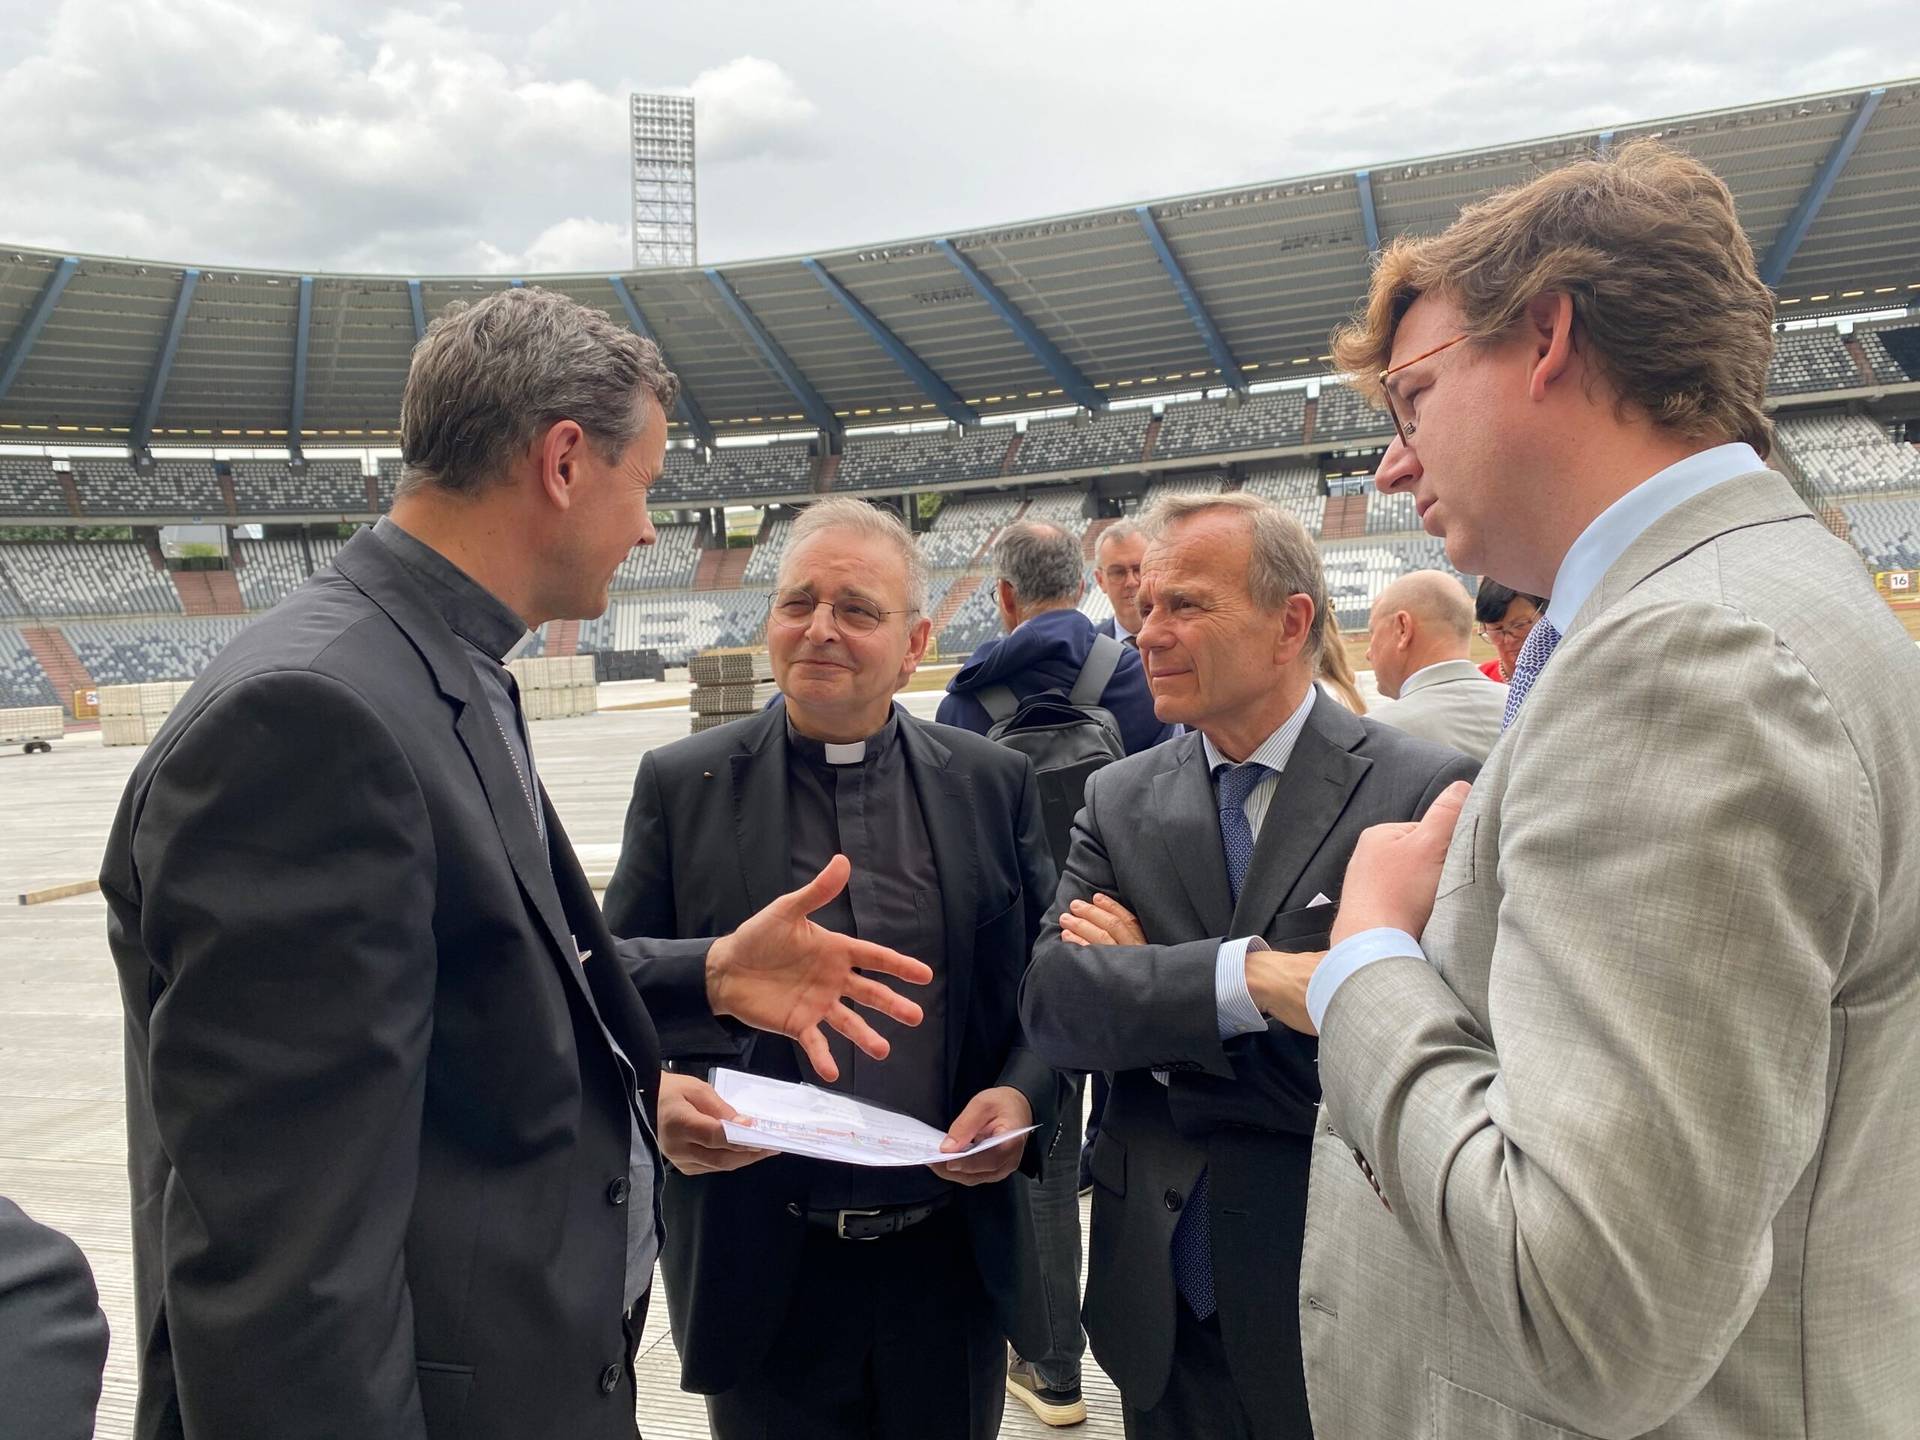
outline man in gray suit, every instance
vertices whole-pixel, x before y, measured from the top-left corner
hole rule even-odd
[[[1373,665],[1377,687],[1388,702],[1371,710],[1373,718],[1416,736],[1445,744],[1484,762],[1499,737],[1508,693],[1506,685],[1490,681],[1468,658],[1474,615],[1473,602],[1458,579],[1440,570],[1422,570],[1404,575],[1383,589],[1370,612],[1367,660]]]
[[[1337,338],[1338,363],[1384,387],[1398,432],[1376,478],[1383,491],[1411,494],[1454,564],[1550,597],[1510,682],[1509,729],[1469,798],[1447,796],[1421,825],[1370,832],[1350,865],[1333,947],[1287,1016],[1320,1034],[1326,1125],[1317,1139],[1300,1301],[1314,1428],[1321,1440],[1547,1440],[1576,1435],[1710,1439],[1913,1435],[1920,1417],[1920,1044],[1920,657],[1869,585],[1859,561],[1763,463],[1773,304],[1724,184],[1690,156],[1641,141],[1604,160],[1578,162],[1471,208],[1443,235],[1397,243],[1381,258],[1365,317]]]
[[[1020,1008],[1031,1045],[1059,1069],[1113,1071],[1112,1091],[1090,1162],[1095,1191],[1085,1320],[1094,1351],[1126,1400],[1125,1429],[1136,1440],[1288,1440],[1309,1435],[1294,1294],[1318,1089],[1313,1042],[1268,1023],[1257,1003],[1282,950],[1323,949],[1350,849],[1368,824],[1416,818],[1439,793],[1477,768],[1465,756],[1356,717],[1312,685],[1326,587],[1317,551],[1295,518],[1254,495],[1167,497],[1149,511],[1141,642],[1162,719],[1183,721],[1195,732],[1110,765],[1091,776],[1061,884],[1024,982]]]

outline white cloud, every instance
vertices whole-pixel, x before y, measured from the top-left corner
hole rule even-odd
[[[696,132],[699,162],[704,165],[770,157],[803,155],[811,148],[819,108],[777,63],[745,54],[699,74],[689,87],[696,100]]]
[[[472,256],[472,269],[494,273],[555,274],[595,271],[606,272],[624,270],[631,262],[631,235],[627,225],[575,216],[546,227],[523,251],[507,252],[482,240]]]

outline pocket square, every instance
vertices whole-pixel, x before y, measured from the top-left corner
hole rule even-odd
[[[1332,903],[1329,897],[1323,893],[1317,893],[1305,908],[1313,908],[1328,905]]]

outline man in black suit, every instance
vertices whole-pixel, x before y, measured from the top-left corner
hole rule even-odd
[[[789,1081],[801,1076],[794,1045],[703,1018],[687,1004],[661,1030],[663,1050],[708,1112],[707,1153],[666,1179],[666,1292],[686,1388],[706,1394],[716,1436],[986,1440],[997,1433],[1003,1406],[1004,1335],[1031,1347],[1044,1341],[1027,1186],[1007,1181],[1017,1167],[1036,1176],[1055,1120],[1056,1076],[1025,1047],[1016,1013],[1018,983],[1055,879],[1028,760],[968,732],[918,721],[892,703],[928,643],[924,561],[897,519],[854,498],[817,501],[794,526],[771,607],[768,641],[784,704],[646,754],[639,771],[606,913],[615,933],[687,937],[683,954],[638,956],[632,973],[648,1000],[695,989],[706,942],[838,852],[851,860],[857,879],[817,922],[919,956],[932,966],[919,1030],[875,1021],[891,1053],[876,1067],[836,1040],[840,1091],[911,1115],[947,1133],[949,1148],[1037,1123],[1034,1136],[934,1167],[872,1169],[728,1147],[720,1124],[733,1113],[699,1077],[711,1062]]]
[[[1093,774],[1057,896],[1023,987],[1022,1015],[1038,1051],[1058,1067],[1114,1072],[1106,1113],[1090,1160],[1095,1189],[1085,1318],[1094,1353],[1122,1391],[1132,1440],[1307,1440],[1311,1433],[1302,1368],[1297,1290],[1318,1090],[1313,1040],[1266,1021],[1284,977],[1272,952],[1325,950],[1347,861],[1365,826],[1417,818],[1448,785],[1477,771],[1464,755],[1354,716],[1313,686],[1325,585],[1318,552],[1295,519],[1257,496],[1169,496],[1142,517],[1148,538],[1140,638],[1161,719],[1182,721],[1193,732]]]
[[[110,1338],[89,1264],[80,1249],[66,1236],[34,1221],[10,1200],[0,1197],[0,1435],[45,1440],[91,1440]]]
[[[442,313],[414,353],[400,420],[407,471],[389,519],[352,540],[327,570],[245,631],[203,675],[135,768],[111,833],[101,875],[125,1012],[141,1440],[633,1437],[633,1354],[658,1241],[656,1138],[673,1154],[686,1108],[660,1074],[655,1025],[626,976],[615,945],[539,780],[515,685],[501,662],[545,619],[598,614],[619,561],[653,536],[647,506],[677,385],[653,345],[555,292],[510,289]],[[840,996],[867,997],[909,1022],[916,1008],[850,968],[857,963],[924,978],[919,963],[813,931],[802,912],[845,877],[834,874],[750,919],[710,956],[699,988],[661,1000],[785,1030],[824,1055],[823,1018],[873,1043]]]

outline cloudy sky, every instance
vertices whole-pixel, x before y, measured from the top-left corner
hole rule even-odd
[[[415,6],[293,0],[0,0],[0,242],[177,261],[334,270],[525,273],[627,265],[626,96],[632,89],[692,91],[698,103],[701,260],[712,262],[886,240],[1920,74],[1920,5],[1911,0],[1724,0],[1640,14],[1583,0],[1483,0],[1478,5],[1316,4],[1005,0],[946,3],[553,0],[535,7],[495,0]]]

